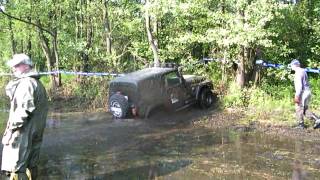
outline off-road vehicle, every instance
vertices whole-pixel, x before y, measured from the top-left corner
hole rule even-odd
[[[182,75],[181,68],[171,67],[153,67],[151,68],[146,68],[141,70],[126,74],[124,76],[118,77],[110,81],[109,88],[109,110],[115,118],[124,118],[130,115],[142,117],[148,117],[150,112],[158,108],[163,107],[168,110],[178,111],[196,103],[200,108],[209,108],[213,103],[214,99],[212,91],[213,86],[211,82],[203,77],[192,75]]]

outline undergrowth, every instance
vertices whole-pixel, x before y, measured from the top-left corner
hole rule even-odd
[[[233,108],[238,110],[245,111],[246,117],[239,123],[243,123],[247,124],[256,121],[266,124],[279,125],[283,125],[292,126],[296,123],[295,114],[295,106],[293,102],[294,90],[293,86],[291,82],[279,83],[267,81],[259,83],[259,86],[252,86],[241,89],[234,83],[230,83],[228,87],[227,92],[221,98],[222,103],[225,108]],[[311,86],[315,88],[312,89],[312,100],[310,104],[310,110],[318,113],[318,109],[320,106],[320,100],[317,98],[320,94],[320,90],[317,85],[320,81],[316,79],[311,79],[310,82]],[[313,123],[306,119],[306,124]]]

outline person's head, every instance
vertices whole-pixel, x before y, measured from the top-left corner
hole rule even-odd
[[[298,59],[293,59],[290,64],[291,69],[295,71],[296,69],[300,67],[300,63]]]
[[[29,72],[32,68],[32,62],[30,58],[30,57],[25,54],[17,54],[13,55],[13,58],[8,61],[7,64],[12,70],[15,76],[18,76],[24,73],[25,73]]]

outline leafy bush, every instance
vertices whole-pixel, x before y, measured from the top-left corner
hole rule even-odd
[[[222,101],[225,107],[236,107],[241,108],[245,106],[245,101],[244,103],[245,97],[245,90],[243,90],[233,82],[234,83],[231,83],[228,90],[227,95],[223,97],[223,101]]]
[[[108,90],[108,83],[110,79],[109,77],[81,77],[81,78],[74,76],[63,76],[63,86],[54,91],[55,92],[51,91],[50,95],[53,99],[53,104],[57,101],[63,101],[72,108],[79,108],[79,107],[88,109],[93,110],[99,108],[106,108],[107,104]]]
[[[9,109],[10,106],[10,102],[8,97],[6,96],[5,91],[5,87],[6,85],[9,81],[10,77],[8,76],[1,76],[0,81],[0,109],[3,110]]]
[[[309,82],[310,82],[312,93],[311,107],[315,109],[319,108],[320,106],[320,79],[316,78],[310,78]]]

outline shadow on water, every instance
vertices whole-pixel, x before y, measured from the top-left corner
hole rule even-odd
[[[108,174],[100,175],[92,178],[95,179],[120,179],[118,180],[123,179],[123,180],[130,179],[134,180],[135,179],[154,179],[157,177],[167,175],[191,164],[192,162],[188,160],[177,160],[179,161],[169,162],[159,162],[154,164],[152,163],[149,165],[131,168],[120,170],[115,171]]]
[[[170,114],[158,112],[149,119],[135,119],[113,120],[108,113],[85,113],[51,114],[48,119],[47,128],[45,132],[40,161],[40,179],[58,180],[62,179],[89,180],[112,179],[197,179],[291,179],[303,177],[316,180],[320,175],[319,169],[320,165],[320,147],[319,143],[297,140],[276,136],[271,136],[256,132],[242,132],[232,129],[209,129],[192,126],[192,122],[204,117],[216,113],[215,111],[186,110],[179,113]]]

